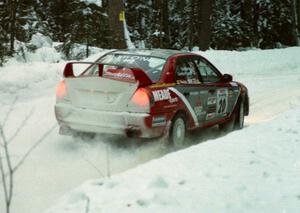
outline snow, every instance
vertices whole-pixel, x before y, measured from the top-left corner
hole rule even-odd
[[[214,63],[222,72],[232,74],[234,79],[242,82],[248,87],[250,95],[250,115],[246,120],[246,128],[229,134],[223,137],[215,127],[191,136],[187,140],[195,145],[180,151],[167,154],[170,150],[164,150],[156,143],[150,143],[135,147],[121,147],[116,144],[125,142],[123,139],[99,135],[96,139],[86,141],[58,135],[58,127],[54,129],[41,145],[37,147],[16,174],[16,181],[12,212],[22,212],[35,213],[50,208],[47,212],[84,212],[88,202],[89,212],[112,212],[116,211],[147,212],[151,211],[164,212],[174,211],[181,212],[295,212],[299,209],[300,167],[299,149],[300,119],[300,47],[270,50],[251,50],[242,52],[230,51],[213,51],[199,52]],[[56,124],[53,109],[55,101],[55,88],[61,78],[65,62],[59,58],[59,62],[43,56],[41,52],[36,52],[33,58],[24,63],[12,59],[0,69],[0,122],[6,117],[11,107],[11,111],[4,129],[8,138],[12,137],[19,126],[24,126],[9,146],[13,156],[14,165],[35,141]],[[91,62],[107,51],[103,51],[85,60]],[[70,193],[67,193],[88,179],[92,179]],[[0,189],[0,212],[2,212],[2,193]],[[108,172],[113,176],[109,179],[104,177]],[[24,123],[24,118],[30,115],[29,119]],[[65,194],[61,201],[56,201]],[[50,47],[42,45],[41,49]]]
[[[102,7],[102,0],[80,0],[81,2],[85,2],[87,4],[96,4],[97,6]]]
[[[300,183],[300,159],[298,154],[300,150],[300,106],[294,110],[290,110],[270,122],[249,126],[242,131],[237,131],[218,139],[212,140],[202,144],[193,146],[185,150],[175,152],[108,179],[92,180],[87,182],[64,197],[59,205],[46,212],[48,213],[78,213],[83,212],[87,207],[87,200],[89,200],[89,212],[200,212],[297,212],[300,207],[300,195],[299,191]]]
[[[41,33],[37,33],[33,35],[32,36],[32,37],[30,41],[30,43],[34,45],[38,48],[45,47],[52,47],[53,42],[52,41],[50,37],[42,35]]]
[[[127,48],[130,49],[135,49],[135,47],[132,41],[131,40],[130,35],[127,24],[126,23],[126,19],[124,19],[123,23],[124,33],[124,37],[126,41]]]

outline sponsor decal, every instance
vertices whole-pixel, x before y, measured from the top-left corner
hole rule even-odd
[[[118,69],[110,68],[103,71],[103,77],[116,80],[120,80],[128,82],[132,82],[132,83],[136,81],[135,77],[132,72],[132,71],[127,69],[123,67],[123,68]]]
[[[172,98],[170,94],[170,91],[167,89],[160,89],[162,90],[158,90],[152,91],[152,92],[154,99],[155,102],[160,101],[173,99]]]
[[[134,76],[130,74],[126,73],[120,73],[106,72],[105,75],[106,77],[121,78],[125,78],[133,80],[135,80]]]
[[[215,105],[216,103],[216,97],[208,97],[207,105]]]
[[[158,117],[153,117],[152,120],[152,125],[153,127],[162,126],[166,125],[166,118],[163,116],[156,116]]]
[[[169,89],[160,89],[162,90],[158,90],[152,91],[152,92],[154,99],[155,102],[167,100],[171,103],[175,103],[178,102],[178,98],[176,97],[172,98],[170,93]]]
[[[175,103],[178,102],[178,98],[176,97],[169,99],[170,104],[171,103]]]
[[[169,87],[174,86],[177,84],[173,83],[156,83],[158,84],[151,85],[150,88],[154,88]]]
[[[216,115],[216,113],[208,113],[206,116],[206,120],[213,119]]]
[[[199,92],[197,91],[192,91],[194,92],[190,92],[190,95],[199,95]]]
[[[191,78],[187,79],[187,82],[190,84],[198,84],[201,82],[196,78],[189,79]]]
[[[176,80],[177,84],[187,84],[187,80],[177,80],[177,82]]]
[[[195,107],[194,108],[195,113],[198,117],[199,116],[203,115],[203,106],[197,106]]]
[[[221,90],[217,90],[217,111],[216,109],[217,114],[221,115],[225,115],[227,111],[228,103],[228,89],[219,89]]]

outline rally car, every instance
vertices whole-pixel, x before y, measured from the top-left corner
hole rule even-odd
[[[241,83],[232,81],[232,76],[228,74],[223,74],[205,58],[197,54],[182,51],[158,49],[146,50],[136,50],[115,50],[104,55],[94,62],[72,62],[67,64],[64,70],[64,79],[59,83],[56,93],[57,99],[55,107],[56,118],[60,127],[60,134],[74,134],[79,132],[117,134],[132,137],[151,138],[165,136],[171,144],[182,147],[187,131],[218,125],[222,130],[230,126],[240,130],[244,125],[244,116],[249,115],[249,101],[247,88]],[[84,71],[78,71],[78,66],[84,67]]]

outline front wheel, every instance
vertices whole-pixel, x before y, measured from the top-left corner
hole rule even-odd
[[[242,100],[241,103],[240,103],[238,111],[235,122],[235,129],[238,130],[243,128],[244,126],[244,115],[245,117],[244,110],[244,104]]]
[[[225,133],[228,133],[234,130],[238,130],[243,128],[244,126],[244,115],[245,117],[244,110],[244,103],[245,102],[241,101],[238,106],[238,109],[235,111],[233,113],[229,121],[225,122],[226,123],[219,124],[219,129]]]
[[[180,148],[184,147],[184,142],[186,134],[186,123],[184,117],[185,116],[179,115],[173,119],[170,131],[169,138],[171,145],[172,145],[176,148]]]

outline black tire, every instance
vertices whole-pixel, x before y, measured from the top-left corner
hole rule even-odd
[[[236,115],[235,113],[231,116],[230,120],[229,120],[224,123],[218,125],[218,126],[220,130],[221,131],[225,133],[228,133],[234,130],[235,126],[234,128],[235,124]]]
[[[238,107],[236,111],[234,111],[231,117],[227,122],[220,124],[219,125],[219,129],[224,132],[227,133],[228,133],[234,130],[238,130],[243,128],[244,126],[244,102],[242,101],[240,101],[238,105]]]
[[[187,128],[186,127],[186,120],[184,115],[180,114],[176,115],[172,121],[172,122],[169,134],[169,142],[173,147],[177,149],[181,148],[185,146],[184,139],[185,141],[186,132]]]
[[[235,130],[239,130],[243,128],[244,126],[244,120],[245,114],[244,101],[241,101],[239,105],[238,109],[236,113],[235,124],[234,126]]]

